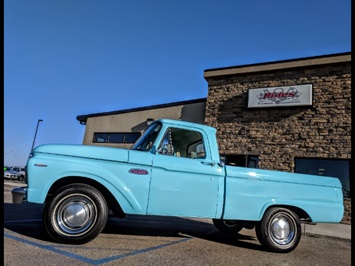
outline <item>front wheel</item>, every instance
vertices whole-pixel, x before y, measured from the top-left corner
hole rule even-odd
[[[108,217],[108,209],[106,201],[102,194],[98,190],[91,186],[83,184],[73,184],[64,187],[54,194],[50,201],[45,206],[43,219],[46,230],[51,238],[60,243],[77,244],[82,244],[88,242],[98,236],[105,227]]]
[[[220,232],[227,233],[237,233],[243,229],[243,227],[238,221],[232,220],[213,219],[212,220],[214,225]]]
[[[256,225],[256,234],[258,239],[261,244],[269,250],[276,252],[283,253],[289,252],[295,249],[299,243],[301,236],[301,227],[299,217],[295,213],[290,210],[283,208],[269,208],[264,215],[263,219]]]

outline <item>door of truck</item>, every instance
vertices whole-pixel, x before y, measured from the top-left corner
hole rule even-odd
[[[221,212],[223,198],[224,172],[223,168],[209,159],[209,155],[210,151],[204,136],[204,132],[192,131],[187,129],[183,131],[181,128],[177,130],[173,129],[168,129],[153,159],[150,188],[147,213],[154,215],[165,215],[210,218],[214,218]],[[193,136],[197,141],[193,140]]]

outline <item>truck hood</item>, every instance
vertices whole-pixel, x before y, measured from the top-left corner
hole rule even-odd
[[[307,174],[293,173],[280,171],[270,170],[266,170],[253,168],[230,166],[226,166],[227,178],[243,178],[253,180],[267,181],[278,182],[284,182],[291,183],[312,185],[332,187],[343,188],[338,178],[326,176],[311,175]]]
[[[129,154],[129,150],[120,148],[108,147],[99,146],[81,145],[56,144],[48,144],[39,146],[34,150],[34,154],[40,153],[67,156],[95,159],[114,161],[128,162]]]

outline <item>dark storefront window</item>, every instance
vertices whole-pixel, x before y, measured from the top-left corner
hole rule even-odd
[[[350,191],[350,179],[349,181],[350,173],[350,160],[330,159],[325,159],[303,158],[295,158],[295,173],[303,173],[308,174],[329,176],[336,177],[339,179],[343,187],[343,191],[344,197],[351,198]]]
[[[93,142],[94,143],[135,143],[135,142],[141,135],[141,133],[137,132],[133,132],[135,133],[94,133]]]
[[[238,166],[243,167],[258,168],[258,156],[250,155],[220,155],[221,159],[221,161],[225,163],[225,165]]]

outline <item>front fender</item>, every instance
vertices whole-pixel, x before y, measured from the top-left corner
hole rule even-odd
[[[99,183],[107,189],[116,199],[125,213],[136,214],[145,214],[148,196],[149,179],[151,175],[137,177],[129,175],[129,169],[135,166],[126,163],[101,161],[89,159],[80,159],[71,158],[67,160],[64,158],[59,159],[57,158],[53,159],[46,157],[46,167],[36,167],[36,161],[31,159],[31,163],[28,168],[28,187],[26,193],[26,198],[28,202],[39,203],[43,204],[53,184],[67,177],[80,177],[89,179]],[[82,171],[76,169],[83,169]]]

